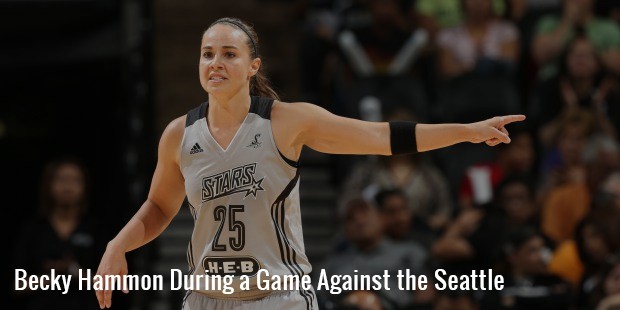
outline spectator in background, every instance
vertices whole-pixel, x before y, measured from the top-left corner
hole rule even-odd
[[[601,286],[602,296],[601,301],[597,305],[597,309],[606,310],[617,309],[620,305],[620,260],[616,256],[608,265],[606,269],[605,276],[603,283]]]
[[[530,103],[528,116],[536,128],[540,130],[542,143],[547,145],[557,129],[558,125],[573,113],[584,111],[593,115],[596,119],[597,130],[613,137],[617,137],[617,131],[620,127],[620,94],[618,90],[618,84],[616,80],[607,75],[593,43],[584,33],[577,35],[568,45],[559,60],[560,70],[557,76],[542,82],[538,87],[532,103]]]
[[[14,254],[15,266],[26,270],[28,274],[35,275],[49,274],[53,268],[58,274],[78,276],[79,268],[91,269],[96,267],[98,251],[96,245],[94,224],[86,217],[89,190],[87,181],[88,175],[86,168],[79,160],[71,158],[64,158],[52,161],[46,166],[41,180],[39,214],[23,227]],[[63,309],[70,310],[75,309],[96,308],[97,304],[90,291],[83,291],[78,289],[78,281],[72,281],[70,289],[66,295],[51,291],[32,291],[24,292],[23,300],[24,305],[18,309],[32,310],[37,309]]]
[[[406,194],[409,208],[418,220],[423,223],[430,232],[436,232],[443,228],[451,217],[454,210],[448,185],[443,176],[435,167],[422,159],[420,155],[414,155],[383,157],[377,158],[377,162],[367,162],[357,166],[352,173],[345,187],[348,191],[360,191],[370,200],[382,189],[400,189]]]
[[[504,217],[503,221],[507,228],[517,227],[526,225],[533,226],[538,226],[539,222],[539,209],[535,201],[535,189],[530,178],[522,175],[512,175],[504,179],[497,189],[498,197],[497,199],[500,207],[500,212]]]
[[[406,193],[410,208],[415,216],[422,222],[433,232],[441,230],[447,223],[451,217],[454,210],[450,197],[449,189],[447,183],[441,173],[433,166],[421,159],[419,155],[412,155],[408,156],[399,156],[391,158],[381,158],[381,166],[375,175],[372,182],[366,189],[375,193],[375,188],[400,188]]]
[[[592,43],[601,57],[603,65],[614,73],[620,73],[620,27],[610,20],[595,16],[594,7],[595,0],[563,0],[563,11],[561,15],[547,15],[539,20],[537,28],[537,34],[534,39],[532,50],[533,57],[540,67],[539,77],[543,80],[553,77],[557,74],[557,60],[565,46],[579,31],[583,31],[585,35]]]
[[[367,23],[348,24],[338,33],[336,41],[345,66],[339,66],[344,69],[338,73],[344,94],[348,115],[359,115],[363,120],[380,121],[380,118],[369,119],[366,115],[369,108],[378,110],[384,113],[402,106],[413,109],[417,116],[423,119],[426,117],[427,104],[426,93],[414,69],[414,65],[426,44],[428,39],[425,31],[414,27],[414,23],[406,14],[405,3],[397,0],[371,0],[366,2],[369,18]]]
[[[352,198],[344,203],[342,213],[345,234],[350,245],[342,252],[329,255],[321,265],[325,270],[328,276],[335,275],[354,274],[354,270],[358,270],[357,274],[376,275],[382,275],[387,269],[390,275],[389,282],[390,288],[398,288],[397,270],[410,269],[411,274],[424,274],[427,257],[427,253],[420,247],[395,243],[385,238],[383,225],[378,210],[362,198]],[[383,308],[388,309],[398,309],[411,305],[416,298],[414,292],[395,289],[378,291],[382,298]],[[341,296],[329,294],[329,292],[317,290],[317,295],[324,304],[329,303],[338,304],[338,300],[333,300]]]
[[[529,178],[518,175],[509,176],[497,187],[494,202],[481,207],[462,210],[456,219],[450,223],[442,237],[433,246],[433,255],[449,268],[466,272],[473,269],[488,268],[496,262],[500,255],[501,242],[506,234],[511,229],[528,225],[536,225],[538,221],[538,210],[534,198],[534,189]]]
[[[411,155],[384,157],[370,157],[353,168],[349,177],[344,184],[344,192],[362,192],[364,197],[370,201],[374,200],[376,194],[382,189],[400,189],[406,194],[409,208],[415,216],[417,222],[424,225],[414,229],[423,229],[433,234],[442,229],[453,215],[454,209],[448,184],[441,172],[426,159],[423,154],[413,154]],[[397,109],[387,116],[387,121],[402,119],[416,119],[413,115],[404,109]]]
[[[369,291],[354,291],[349,293],[344,297],[339,306],[338,306],[333,310],[382,310],[383,308],[381,301],[381,297],[375,292]]]
[[[388,189],[381,191],[375,195],[374,199],[378,207],[385,231],[386,236],[395,242],[405,244],[409,243],[418,247],[418,241],[425,249],[429,249],[436,236],[429,231],[428,224],[420,221],[415,221],[415,215],[408,204],[408,199],[405,193],[399,189]]]
[[[579,228],[580,235],[577,240],[577,247],[580,259],[583,264],[583,275],[581,279],[579,288],[580,296],[578,304],[583,307],[594,307],[600,300],[602,294],[597,294],[597,287],[605,286],[605,277],[608,271],[607,265],[609,262],[620,249],[620,216],[620,212],[614,209],[610,206],[600,206],[583,222],[583,226]]]
[[[437,298],[434,304],[433,310],[476,310],[480,308],[479,302],[474,295],[476,293],[473,291],[462,291],[458,290],[454,291],[450,290],[444,290],[438,292]]]
[[[334,58],[337,33],[347,19],[358,20],[363,20],[364,13],[357,1],[335,0],[299,0],[297,4],[297,14],[304,19],[302,36],[300,41],[299,56],[299,67],[302,96],[303,100],[314,103],[327,108],[332,108],[328,105],[332,100],[328,85],[333,83],[330,78],[333,74],[331,64]]]
[[[399,0],[367,0],[368,23],[345,24],[343,30],[338,35],[337,42],[346,60],[357,77],[381,76],[403,74],[409,73],[411,61],[398,65],[399,58],[406,55],[399,55],[404,52],[413,57],[418,47],[413,50],[406,49],[406,45],[416,40],[415,25],[404,12],[409,10]],[[424,46],[425,38],[420,44]]]
[[[557,125],[551,145],[547,145],[546,153],[543,155],[541,172],[539,176],[541,182],[538,191],[538,202],[543,205],[561,203],[551,208],[568,209],[561,202],[565,201],[574,207],[571,210],[585,216],[590,200],[589,193],[586,182],[587,176],[583,160],[584,148],[591,132],[592,124],[592,116],[584,113],[571,113]],[[556,202],[551,202],[550,198],[553,191],[555,196]]]
[[[516,174],[532,176],[534,171],[535,156],[534,139],[530,133],[525,128],[515,127],[512,133],[514,138],[511,143],[502,147],[497,149],[497,158],[492,162],[487,163],[485,162],[476,164],[466,169],[465,174],[460,184],[458,201],[460,209],[466,209],[487,204],[493,200],[493,193],[499,183],[501,183],[505,176]]]
[[[570,285],[556,276],[549,274],[546,270],[546,259],[548,251],[545,247],[545,243],[543,238],[537,230],[526,226],[517,228],[508,234],[502,248],[505,258],[505,286],[502,291],[486,291],[481,304],[481,309],[570,309],[572,299]]]
[[[437,42],[439,47],[439,71],[444,78],[449,79],[469,73],[487,76],[500,75],[512,75],[518,56],[518,32],[514,24],[498,19],[493,9],[492,0],[462,0],[462,7],[464,18],[463,23],[451,28],[445,29],[439,33]]]
[[[603,204],[608,204],[612,206],[616,209],[620,211],[620,170],[616,170],[609,174],[605,180],[602,183],[599,194],[596,201],[596,205]]]
[[[620,160],[617,141],[605,136],[596,136],[591,138],[581,152],[582,162],[570,168],[570,166],[558,171],[555,175],[557,185],[549,193],[544,201],[541,227],[548,237],[556,244],[571,238],[574,233],[576,227],[582,219],[586,217],[590,211],[592,203],[597,203],[593,206],[613,204],[612,200],[602,199],[605,194],[602,188],[606,181],[618,167]]]
[[[619,24],[620,24],[620,3],[616,0],[597,0],[597,10],[599,13],[599,15],[609,18]]]
[[[599,134],[590,138],[584,152],[583,157],[587,174],[587,185],[593,196],[593,201],[594,207],[608,202],[600,201],[602,195],[613,193],[613,178],[610,179],[614,172],[620,170],[620,146],[616,140],[606,135]],[[612,180],[610,189],[604,186],[606,180]]]
[[[608,206],[601,206],[590,213],[577,227],[574,238],[564,242],[556,248],[549,264],[549,270],[572,284],[580,294],[578,304],[583,307],[590,308],[597,304],[600,297],[591,295],[602,282],[605,264],[620,248],[620,230],[617,224],[620,220],[620,212]]]
[[[416,15],[419,20],[419,24],[428,31],[432,38],[435,38],[440,31],[444,29],[459,26],[463,21],[462,0],[417,0],[415,3],[415,9]],[[494,12],[497,16],[501,16],[506,10],[505,0],[493,0],[493,8]]]

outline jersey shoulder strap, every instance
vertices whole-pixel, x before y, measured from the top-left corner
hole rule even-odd
[[[189,111],[187,114],[185,126],[186,128],[192,125],[197,121],[202,118],[205,117],[208,105],[208,101],[205,101],[197,107]]]
[[[253,113],[256,114],[261,117],[261,118],[270,120],[271,110],[274,100],[269,98],[262,97],[252,96],[252,102],[249,113]]]

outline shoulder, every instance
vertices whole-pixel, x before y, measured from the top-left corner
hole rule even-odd
[[[160,158],[164,157],[178,161],[179,157],[179,152],[181,145],[185,129],[186,115],[177,118],[171,121],[166,127],[163,131],[160,139],[159,146],[159,152]]]
[[[287,102],[276,100],[275,99],[273,105],[272,109],[272,113],[289,113],[300,112],[308,109],[315,105],[305,102]]]
[[[284,102],[275,100],[271,111],[272,119],[283,120],[296,123],[300,125],[305,124],[311,121],[326,110],[320,107],[310,103],[304,102]]]
[[[165,135],[168,138],[182,138],[185,128],[187,115],[183,115],[173,120],[167,125],[162,134],[162,139]]]

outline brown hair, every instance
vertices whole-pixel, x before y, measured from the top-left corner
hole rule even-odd
[[[61,167],[68,165],[76,166],[82,174],[84,187],[83,195],[78,203],[79,209],[79,214],[81,215],[85,213],[87,208],[88,195],[89,191],[88,172],[82,161],[76,158],[68,156],[53,160],[46,165],[43,171],[40,186],[40,193],[39,197],[40,201],[39,206],[39,215],[46,217],[51,215],[52,211],[57,207],[55,199],[52,192],[52,183]]]
[[[253,27],[240,19],[228,17],[224,17],[217,20],[210,25],[205,31],[207,31],[216,24],[226,24],[231,25],[247,34],[248,39],[246,43],[250,52],[251,59],[260,57],[259,50],[259,43],[258,36]],[[273,88],[269,80],[264,73],[261,66],[256,74],[250,79],[250,94],[253,95],[265,97],[277,100],[281,100]]]

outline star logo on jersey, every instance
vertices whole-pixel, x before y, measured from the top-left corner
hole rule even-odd
[[[258,191],[262,191],[266,190],[262,187],[262,183],[265,177],[258,180],[255,177],[257,163],[252,163],[236,167],[214,175],[206,177],[202,179],[202,202],[204,202],[233,194],[238,193],[245,193],[244,198],[245,198],[252,194],[256,199]]]
[[[259,133],[255,135],[254,139],[250,144],[245,147],[248,147],[257,148],[261,146],[261,142],[257,140],[261,137],[261,134]]]
[[[255,198],[256,196],[258,191],[260,191],[264,190],[261,185],[264,179],[264,178],[254,182],[250,187],[251,188],[247,190],[245,195],[244,198],[250,195],[251,193]]]

